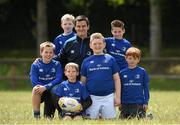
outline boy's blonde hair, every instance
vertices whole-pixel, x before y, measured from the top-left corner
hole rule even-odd
[[[79,68],[78,64],[71,62],[69,64],[68,62],[65,66],[65,71],[70,67],[75,68],[77,72],[79,72]]]
[[[104,36],[100,33],[93,33],[90,37],[90,42],[94,40],[95,39],[103,39],[104,42]]]
[[[125,23],[119,20],[113,20],[111,23],[111,29],[114,27],[118,27],[124,29],[125,29],[124,24]]]
[[[140,59],[141,57],[141,50],[135,47],[130,47],[126,52],[125,56],[127,57],[130,56],[134,56],[132,57],[136,58]]]
[[[73,15],[69,14],[66,14],[61,17],[61,22],[62,24],[63,20],[71,20],[73,23],[74,24],[75,17]]]
[[[54,50],[52,51],[55,51],[55,45],[52,43],[48,41],[41,43],[40,46],[40,53],[42,53],[45,47],[50,47]]]

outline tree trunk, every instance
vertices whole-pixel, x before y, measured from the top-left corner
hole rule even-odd
[[[156,1],[158,0],[149,0],[150,2],[150,55],[152,58],[156,58],[160,56],[161,48],[162,38],[161,34],[162,36],[161,29],[161,12],[160,3]]]
[[[48,25],[47,27],[47,14],[46,10],[47,6],[46,2],[48,1],[45,0],[37,0],[37,55],[39,55],[39,47],[40,43],[41,43],[47,40],[48,36],[47,29]]]

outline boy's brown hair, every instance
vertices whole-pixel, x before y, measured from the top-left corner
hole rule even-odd
[[[130,47],[126,52],[125,56],[127,57],[130,56],[134,56],[132,57],[136,58],[140,59],[141,57],[141,50],[135,47]]]
[[[71,62],[67,64],[66,63],[65,70],[66,72],[67,68],[71,67],[75,68],[77,72],[79,72],[79,68],[78,64]]]
[[[125,23],[119,20],[113,20],[111,23],[111,29],[114,27],[118,27],[124,29],[125,29],[124,24]]]
[[[40,44],[40,53],[42,53],[45,47],[50,47],[54,50],[52,51],[55,51],[55,45],[51,42],[48,41],[44,42]]]

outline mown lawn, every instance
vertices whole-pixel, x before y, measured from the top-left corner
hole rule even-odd
[[[58,120],[57,113],[53,120],[43,119],[37,120],[33,119],[32,115],[31,98],[31,91],[0,91],[0,123],[3,124],[70,124],[84,124],[82,125],[91,124],[172,124],[172,123],[176,124],[180,123],[180,112],[179,108],[180,102],[180,91],[151,91],[151,98],[149,106],[149,111],[152,111],[154,118],[153,120],[147,120],[149,119],[141,120],[134,119],[132,120],[121,120],[117,119],[113,120],[89,120],[69,121],[63,121],[59,119]],[[118,111],[117,114],[119,113]]]

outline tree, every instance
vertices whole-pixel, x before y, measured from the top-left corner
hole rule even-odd
[[[47,40],[48,36],[47,27],[48,27],[47,22],[47,11],[46,13],[47,3],[46,5],[47,1],[48,0],[37,0],[37,55],[39,55],[39,47],[40,43],[41,43]]]
[[[150,4],[150,56],[154,58],[159,57],[160,55],[161,49],[162,39],[161,24],[161,9],[160,2],[156,0],[149,0]]]

